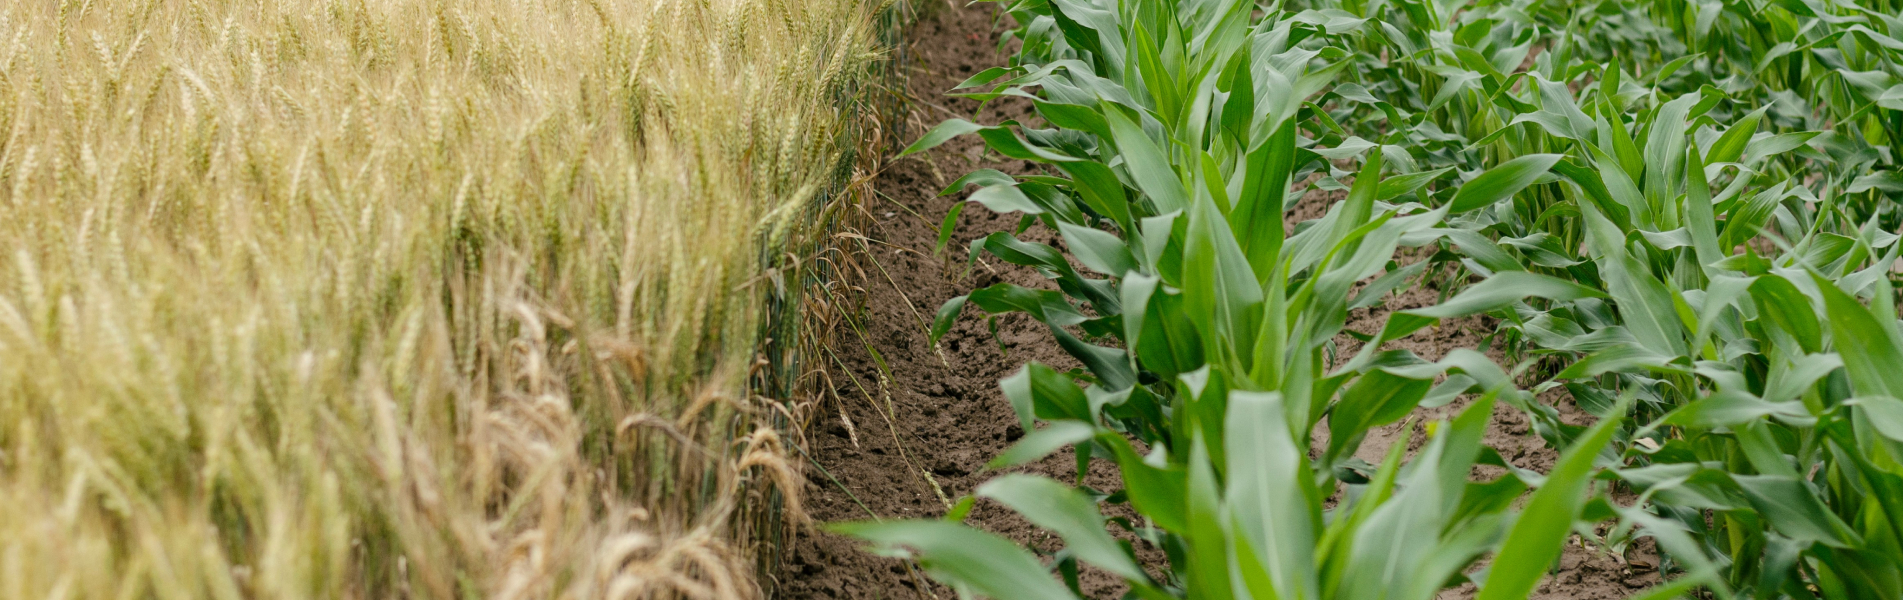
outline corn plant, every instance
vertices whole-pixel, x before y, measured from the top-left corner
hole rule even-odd
[[[1345,362],[1328,358],[1351,308],[1369,305],[1418,271],[1389,263],[1397,247],[1433,245],[1457,230],[1439,226],[1448,218],[1498,203],[1540,180],[1558,156],[1512,161],[1473,177],[1451,193],[1414,195],[1439,201],[1388,203],[1428,186],[1435,174],[1384,177],[1384,147],[1320,147],[1304,126],[1325,116],[1309,99],[1349,64],[1340,43],[1364,23],[1339,11],[1271,12],[1257,19],[1249,2],[1059,2],[1012,3],[1024,48],[1013,65],[982,72],[961,86],[995,85],[974,98],[1028,97],[1053,129],[947,121],[906,151],[923,151],[958,135],[977,133],[992,152],[1042,165],[1048,174],[1017,176],[981,170],[954,182],[947,194],[976,185],[968,201],[1057,230],[1070,254],[1002,232],[973,241],[970,251],[1035,269],[1054,282],[1055,291],[999,283],[946,303],[932,327],[935,342],[968,306],[989,314],[1024,313],[1042,323],[1083,368],[1066,373],[1034,363],[1002,383],[1028,434],[992,465],[1016,466],[1074,446],[1081,474],[1091,460],[1111,460],[1122,475],[1123,489],[1108,493],[1022,474],[996,479],[977,490],[1061,536],[1068,546],[1052,558],[1060,577],[1012,543],[956,523],[973,504],[967,498],[947,521],[848,524],[841,529],[917,559],[935,576],[964,590],[1001,598],[1062,598],[1077,594],[1077,563],[1083,561],[1122,577],[1140,597],[1424,598],[1467,578],[1464,569],[1485,552],[1497,553],[1481,587],[1484,598],[1524,597],[1537,583],[1585,507],[1597,458],[1621,423],[1610,417],[1577,436],[1554,471],[1543,476],[1515,471],[1491,481],[1468,481],[1475,464],[1506,464],[1478,442],[1496,402],[1537,410],[1506,372],[1474,350],[1458,350],[1436,363],[1380,346],[1442,319],[1500,308],[1529,297],[1571,300],[1599,295],[1585,286],[1530,272],[1491,280],[1440,306],[1401,313]],[[1400,421],[1416,406],[1444,404],[1469,391],[1482,396],[1450,422],[1435,423],[1426,449],[1403,466],[1406,443],[1393,447],[1380,467],[1359,468],[1352,456],[1370,428]],[[1346,199],[1285,235],[1292,176],[1358,155],[1364,158]],[[1130,544],[1105,532],[1109,522],[1166,552],[1170,569],[1160,574],[1143,569]],[[1143,522],[1103,518],[1099,503],[1129,503]],[[1309,461],[1310,432],[1325,419],[1330,437],[1320,457]],[[1668,525],[1655,532],[1675,548],[1691,543]],[[1515,499],[1537,486],[1524,512],[1508,510]],[[1355,282],[1374,280],[1349,299]]]

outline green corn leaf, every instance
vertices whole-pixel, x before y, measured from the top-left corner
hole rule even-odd
[[[1099,432],[1096,442],[1110,449],[1119,469],[1125,489],[1134,507],[1166,531],[1183,532],[1188,530],[1187,473],[1179,467],[1158,467],[1148,464],[1142,456],[1136,454],[1129,441],[1121,434],[1113,432]]]
[[[1442,229],[1443,235],[1454,244],[1457,250],[1466,255],[1479,265],[1496,273],[1515,271],[1523,271],[1524,267],[1512,255],[1501,249],[1499,244],[1486,236],[1474,231],[1463,229]]]
[[[1692,246],[1694,242],[1688,230],[1684,228],[1678,228],[1667,231],[1646,231],[1642,230],[1636,232],[1654,249],[1663,251]]]
[[[1167,378],[1199,368],[1204,364],[1203,343],[1181,293],[1172,293],[1166,290],[1162,293],[1151,293],[1145,310],[1130,309],[1125,311],[1126,328],[1130,327],[1132,318],[1136,318],[1140,324],[1139,337],[1125,343],[1135,346],[1135,351],[1144,368]],[[1126,279],[1126,289],[1132,285]]]
[[[1101,8],[1086,0],[1052,0],[1051,12],[1065,38],[1073,46],[1104,57],[1109,64],[1120,65],[1124,62],[1123,45],[1117,34],[1118,16],[1114,11]]]
[[[1570,251],[1563,246],[1564,242],[1558,237],[1541,231],[1525,237],[1501,239],[1501,244],[1512,246],[1520,251],[1531,264],[1544,267],[1562,269],[1576,265],[1582,262],[1571,255]]]
[[[1135,231],[1131,208],[1124,186],[1109,167],[1094,161],[1077,161],[1057,164],[1058,168],[1071,177],[1071,187],[1088,207],[1097,213],[1109,217],[1124,232]]]
[[[987,127],[964,119],[949,119],[936,126],[900,153],[897,157],[903,157],[932,149],[956,137],[979,131]]]
[[[1491,396],[1467,408],[1451,423],[1444,423],[1402,474],[1398,490],[1391,499],[1382,503],[1354,533],[1352,555],[1337,598],[1417,598],[1429,596],[1454,573],[1426,570],[1438,562],[1434,552],[1449,519],[1460,509],[1460,498],[1481,448],[1481,441],[1492,412]],[[1396,450],[1410,446],[1406,437],[1396,443]]]
[[[1629,217],[1630,221],[1620,221],[1621,226],[1642,229],[1656,229],[1653,214],[1643,195],[1634,181],[1623,168],[1619,167],[1618,162],[1595,149],[1589,148],[1593,164],[1608,196],[1621,206],[1621,210]]]
[[[997,284],[970,292],[967,296],[967,303],[972,304],[989,313],[1025,312],[1040,322],[1053,327],[1066,327],[1084,322],[1087,318],[1068,301],[1063,293],[1049,290],[1035,290],[1012,284]]]
[[[1229,216],[1233,236],[1240,246],[1259,284],[1266,281],[1272,274],[1283,243],[1283,202],[1295,156],[1295,123],[1287,122],[1278,127],[1273,135],[1248,153],[1243,184],[1235,200],[1236,204]]]
[[[1601,420],[1583,434],[1564,453],[1539,489],[1533,494],[1495,557],[1485,584],[1478,596],[1478,600],[1507,600],[1527,597],[1561,551],[1561,547],[1586,501],[1595,458],[1610,441],[1622,418],[1615,416]],[[1622,406],[1614,415],[1621,415],[1625,412]]]
[[[1068,353],[1079,360],[1107,389],[1120,391],[1128,388],[1136,382],[1136,377],[1127,360],[1127,356],[1122,350],[1090,344],[1078,339],[1060,327],[1049,327],[1050,331],[1060,346]]]
[[[1205,345],[1204,355],[1212,362],[1238,359],[1238,349],[1254,347],[1253,336],[1258,328],[1262,290],[1239,246],[1211,200],[1205,197],[1198,199],[1188,218],[1189,226],[1183,262],[1184,296],[1190,319],[1196,325]]]
[[[1110,127],[1117,149],[1123,156],[1125,165],[1136,184],[1155,204],[1159,213],[1168,213],[1186,209],[1189,204],[1188,194],[1181,179],[1173,169],[1167,155],[1122,109],[1110,104],[1103,104],[1103,113]]]
[[[1615,161],[1608,165],[1601,165],[1601,169],[1612,168],[1618,169],[1618,174],[1630,181],[1640,181],[1645,172],[1646,164],[1639,148],[1632,138],[1625,124],[1614,115],[1611,121],[1607,121],[1605,115],[1601,115],[1598,126],[1601,133],[1599,148],[1610,148]]]
[[[1624,372],[1639,369],[1684,372],[1683,366],[1675,367],[1671,361],[1672,357],[1661,354],[1641,344],[1624,344],[1607,347],[1592,353],[1570,365],[1564,370],[1553,376],[1557,380],[1573,380],[1593,377],[1610,372]]]
[[[1618,469],[1618,476],[1632,485],[1634,489],[1650,495],[1659,502],[1678,507],[1706,510],[1748,510],[1749,505],[1730,474],[1720,469],[1704,468],[1694,463],[1661,463],[1640,467]]]
[[[1542,106],[1548,111],[1552,111],[1562,115],[1570,130],[1577,134],[1573,139],[1584,139],[1577,135],[1591,132],[1595,123],[1580,110],[1571,92],[1563,82],[1549,80],[1544,76],[1534,72],[1531,76],[1537,83],[1540,91]]]
[[[1600,72],[1601,79],[1598,85],[1598,92],[1600,100],[1606,105],[1604,112],[1613,114],[1620,107],[1618,98],[1621,88],[1623,72],[1619,57],[1615,54],[1608,64],[1603,67]]]
[[[1847,258],[1849,254],[1859,243],[1857,239],[1826,232],[1819,232],[1799,246],[1798,257],[1799,263],[1820,272],[1835,274],[1842,272],[1843,263],[1839,262]]]
[[[1033,101],[1037,111],[1050,124],[1066,129],[1083,131],[1106,138],[1112,135],[1107,122],[1097,107],[1072,104],[1038,101]]]
[[[1328,522],[1316,550],[1322,565],[1321,582],[1323,587],[1322,598],[1345,597],[1340,591],[1345,586],[1365,585],[1370,582],[1356,581],[1347,574],[1356,571],[1354,563],[1357,557],[1372,556],[1359,548],[1360,532],[1370,530],[1366,525],[1392,497],[1403,457],[1413,434],[1412,428],[1405,430],[1403,442],[1394,444],[1356,500],[1346,508],[1346,515],[1338,515]],[[1490,397],[1484,397],[1481,403],[1491,406]],[[1377,591],[1383,582],[1373,582]],[[1376,565],[1380,570],[1385,571],[1386,565]]]
[[[1510,123],[1508,127],[1493,133],[1489,138],[1503,137],[1515,129],[1511,126],[1523,123],[1534,123],[1551,136],[1571,140],[1580,139],[1580,135],[1564,115],[1555,112],[1542,110],[1534,112],[1518,114]],[[1488,138],[1481,141],[1488,142]]]
[[[1703,428],[1736,427],[1770,416],[1775,416],[1787,422],[1803,426],[1813,425],[1816,420],[1800,402],[1769,402],[1745,392],[1730,390],[1723,390],[1705,398],[1693,402],[1675,411],[1660,422],[1668,424]]]
[[[1669,357],[1685,355],[1687,342],[1683,324],[1677,313],[1671,290],[1650,273],[1646,266],[1635,259],[1625,250],[1624,239],[1617,227],[1588,205],[1582,205],[1582,214],[1608,292],[1617,305],[1627,327],[1642,344],[1652,351]]]
[[[1615,508],[1622,520],[1639,526],[1647,534],[1654,538],[1660,548],[1686,567],[1686,572],[1678,578],[1647,592],[1643,597],[1649,600],[1664,600],[1681,597],[1682,590],[1689,585],[1703,585],[1712,591],[1717,598],[1729,600],[1732,595],[1718,568],[1705,555],[1699,543],[1678,523],[1657,517],[1649,513],[1645,507],[1635,506],[1628,508]]]
[[[1059,221],[1058,227],[1067,247],[1073,255],[1088,268],[1107,275],[1120,276],[1137,268],[1135,259],[1122,239],[1110,233]]]
[[[1082,390],[1067,376],[1039,363],[1031,362],[1013,375],[1001,380],[1000,386],[1020,419],[1020,424],[1026,432],[1033,430],[1034,419],[1053,420],[1071,419],[1086,422],[1092,422],[1088,400]]]
[[[1193,194],[1199,198],[1204,197],[1211,199],[1219,211],[1223,213],[1225,219],[1230,218],[1230,213],[1234,208],[1234,201],[1229,197],[1226,184],[1222,174],[1222,167],[1214,156],[1206,152],[1199,152],[1199,156],[1191,158],[1196,163],[1190,176],[1192,180],[1202,185],[1194,186]]]
[[[1131,581],[1144,582],[1148,580],[1147,575],[1104,529],[1104,521],[1095,504],[1080,491],[1044,477],[1022,474],[1009,474],[985,483],[975,491],[978,496],[996,500],[1022,515],[1033,524],[1056,533],[1063,538],[1068,548],[1077,558]]]
[[[1702,53],[1696,53],[1677,58],[1658,69],[1652,78],[1654,82],[1662,82],[1669,78],[1680,69],[1693,61],[1702,57]],[[1700,5],[1699,9],[1703,10],[1715,7],[1708,5]],[[1694,118],[1703,112],[1695,110],[1691,113]],[[1698,18],[1702,20],[1709,18],[1706,14],[1701,13]]]
[[[1015,177],[994,169],[978,169],[959,178],[939,192],[940,197],[956,193],[974,185],[982,187],[988,187],[1002,185],[1014,185],[1018,182]]]
[[[1761,118],[1770,107],[1766,106],[1754,111],[1735,123],[1711,146],[1702,162],[1708,164],[1738,162],[1744,154],[1745,150],[1758,128]]]
[[[1410,477],[1411,487],[1425,487],[1413,481],[1435,478],[1440,497],[1434,502],[1439,510],[1420,530],[1423,538],[1438,532],[1441,539],[1428,556],[1414,560],[1415,576],[1401,581],[1407,584],[1406,592],[1398,597],[1424,598],[1434,594],[1495,541],[1507,515],[1505,509],[1512,501],[1506,492],[1525,489],[1517,477],[1504,477],[1505,485],[1491,486],[1494,495],[1490,502],[1467,502],[1467,495],[1481,487],[1470,482],[1475,463],[1485,449],[1482,443],[1488,424],[1492,419],[1495,395],[1489,394],[1465,409],[1435,434],[1435,441],[1446,444],[1436,464],[1422,464],[1421,472]],[[1407,503],[1411,498],[1396,498]]]
[[[1184,93],[1173,75],[1173,70],[1166,63],[1165,53],[1170,49],[1176,27],[1174,22],[1139,23],[1130,23],[1133,72],[1140,74],[1143,90],[1147,91],[1162,119],[1168,123],[1175,123],[1183,109]],[[1159,40],[1151,27],[1161,27],[1168,39]]]
[[[1330,148],[1312,148],[1309,150],[1328,160],[1347,160],[1359,158],[1370,149],[1376,148],[1378,144],[1356,136],[1351,136]]]
[[[1278,389],[1292,384],[1285,369],[1290,329],[1286,278],[1272,277],[1265,284],[1265,299],[1256,339],[1256,345],[1251,351],[1252,366],[1247,376],[1265,389]]]
[[[1408,314],[1434,318],[1455,318],[1508,307],[1514,302],[1530,297],[1538,297],[1561,301],[1570,301],[1588,297],[1597,298],[1606,297],[1599,290],[1550,276],[1522,271],[1511,271],[1498,274],[1468,288],[1445,303],[1431,307],[1404,311]]]
[[[1750,284],[1754,282],[1754,278],[1743,278],[1720,274],[1715,274],[1710,277],[1704,292],[1704,304],[1699,313],[1696,325],[1696,336],[1691,347],[1694,352],[1703,352],[1712,336],[1718,319],[1729,314],[1727,309],[1735,306],[1740,299],[1746,295]]]
[[[1226,453],[1223,437],[1227,433],[1221,424],[1227,413],[1227,404],[1232,379],[1223,371],[1206,367],[1178,376],[1178,403],[1172,413],[1172,426],[1176,427],[1176,439],[1188,439],[1194,435],[1202,440],[1203,449],[1214,469],[1220,472],[1226,469]]]
[[[1347,308],[1353,310],[1372,306],[1383,301],[1387,294],[1408,280],[1416,277],[1424,272],[1429,263],[1424,260],[1385,273],[1359,290]]]
[[[1413,314],[1406,312],[1397,312],[1391,314],[1376,337],[1365,344],[1355,358],[1341,368],[1343,371],[1357,370],[1365,366],[1383,344],[1410,335],[1420,329],[1438,323],[1438,318]]]
[[[1834,284],[1816,275],[1811,275],[1824,299],[1832,334],[1832,340],[1843,358],[1845,368],[1858,395],[1873,396],[1903,397],[1903,362],[1903,350],[1899,350],[1895,317],[1880,318],[1853,298],[1836,288]]]
[[[1342,400],[1328,413],[1330,444],[1325,458],[1339,457],[1360,443],[1368,429],[1397,421],[1408,415],[1432,387],[1433,380],[1402,377],[1377,369],[1362,377],[1342,395]]]
[[[1066,589],[1031,554],[1005,538],[957,523],[937,520],[919,521],[867,522],[844,523],[828,526],[834,531],[886,546],[911,548],[934,576],[993,598],[1017,600],[1073,600],[1077,597]]]
[[[1669,203],[1676,195],[1676,188],[1682,178],[1687,143],[1686,130],[1687,114],[1700,97],[1694,95],[1685,95],[1666,103],[1654,116],[1644,150],[1646,169],[1644,179],[1645,197],[1661,229],[1677,228],[1676,210],[1670,210]]]
[[[985,127],[977,130],[977,134],[986,142],[987,147],[1008,158],[1044,163],[1055,163],[1076,162],[1084,160],[1079,158],[1058,153],[1028,143],[1011,128],[1020,125],[1014,121],[1006,121],[997,126]]]
[[[1850,194],[1857,194],[1867,192],[1873,189],[1891,193],[1903,193],[1903,172],[1893,171],[1883,171],[1862,176],[1853,181],[1844,191]]]
[[[1047,272],[1053,276],[1064,293],[1072,297],[1088,301],[1103,314],[1113,315],[1119,312],[1119,303],[1106,281],[1085,278],[1074,269],[1062,253],[1048,245],[1024,242],[1005,232],[998,232],[974,242],[974,250],[981,249],[1009,263],[1039,269]]]
[[[1903,400],[1887,396],[1864,396],[1845,401],[1847,405],[1857,406],[1862,414],[1876,431],[1886,437],[1896,441],[1903,441]]]
[[[1493,168],[1460,187],[1450,203],[1450,212],[1456,214],[1488,206],[1512,196],[1535,182],[1549,171],[1563,156],[1555,154],[1535,154],[1515,158]]]
[[[1229,466],[1225,495],[1243,573],[1260,573],[1263,581],[1244,586],[1257,598],[1317,598],[1319,586],[1314,568],[1316,536],[1321,524],[1319,494],[1313,486],[1305,453],[1298,447],[1286,418],[1280,394],[1236,391],[1229,396],[1225,440],[1228,456],[1250,457]]]
[[[1804,353],[1822,352],[1823,330],[1809,298],[1792,283],[1783,277],[1775,274],[1756,278],[1749,288],[1750,294],[1756,304],[1760,318],[1798,342]]]
[[[1788,152],[1803,145],[1820,134],[1820,132],[1799,132],[1757,136],[1748,145],[1744,156],[1741,162],[1747,165],[1754,165],[1766,158]]]
[[[1255,109],[1254,76],[1253,72],[1255,65],[1252,45],[1245,44],[1231,54],[1228,65],[1216,86],[1217,91],[1226,95],[1218,121],[1222,129],[1241,146],[1247,147],[1252,139],[1251,132],[1258,116]]]
[[[1805,481],[1797,478],[1772,475],[1734,475],[1733,477],[1754,509],[1776,530],[1793,539],[1806,542],[1819,542],[1833,547],[1844,548],[1861,543],[1857,535],[1828,508]]]
[[[1772,362],[1771,371],[1764,384],[1764,397],[1771,400],[1780,400],[1800,397],[1819,381],[1844,366],[1841,356],[1835,353],[1792,355],[1788,360]]]
[[[992,469],[1019,466],[1040,460],[1060,449],[1090,440],[1097,430],[1087,422],[1071,420],[1049,422],[1044,428],[1027,432],[1025,436],[985,466]]]
[[[937,240],[934,247],[934,257],[941,255],[947,246],[956,226],[958,218],[967,203],[957,201],[947,213],[940,226]]]
[[[938,342],[952,327],[967,301],[968,296],[960,296],[951,299],[941,306],[934,319],[930,333],[929,340],[932,345],[936,346]]]
[[[1228,533],[1224,526],[1225,516],[1215,473],[1201,427],[1191,430],[1188,469],[1187,519],[1189,527],[1187,531],[1189,558],[1186,568],[1186,590],[1191,597],[1224,600],[1234,598],[1229,566],[1232,560],[1229,554]]]
[[[1125,277],[1119,290],[1121,304],[1125,310],[1122,320],[1124,331],[1123,341],[1129,347],[1135,348],[1141,341],[1141,334],[1144,329],[1145,322],[1149,314],[1150,299],[1160,284],[1160,279],[1152,275],[1137,273],[1132,273]]]
[[[1430,171],[1411,173],[1381,180],[1376,199],[1384,201],[1390,200],[1415,191],[1453,170],[1451,166]]]
[[[1708,277],[1716,274],[1716,270],[1710,266],[1725,257],[1718,243],[1715,217],[1711,200],[1711,195],[1703,164],[1698,155],[1695,147],[1688,152],[1686,170],[1687,185],[1684,203],[1685,226],[1691,236],[1696,260],[1702,272]]]
[[[1288,273],[1299,273],[1339,253],[1354,253],[1361,237],[1370,233],[1382,224],[1373,222],[1372,207],[1377,190],[1383,151],[1377,147],[1365,163],[1347,199],[1334,205],[1327,215],[1290,239],[1279,260]]]
[[[1771,217],[1784,195],[1784,190],[1776,187],[1762,191],[1748,199],[1733,206],[1725,222],[1725,227],[1720,234],[1720,248],[1725,249],[1734,248],[1758,235],[1760,229]]]
[[[1005,214],[1020,212],[1029,215],[1045,214],[1044,208],[1027,196],[1017,184],[1014,182],[1009,184],[987,186],[971,194],[967,201],[981,204],[994,213]]]
[[[1587,199],[1603,212],[1610,216],[1615,223],[1631,224],[1630,212],[1613,196],[1599,174],[1595,171],[1566,160],[1556,162],[1552,170],[1572,181],[1587,193]]]
[[[1009,75],[1016,75],[1023,71],[1023,67],[990,67],[970,77],[953,87],[954,90],[982,86]]]

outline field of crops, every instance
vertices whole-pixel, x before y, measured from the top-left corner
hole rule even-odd
[[[1144,599],[1903,598],[1903,204],[1903,3],[1835,0],[1004,0],[967,6],[927,0],[45,0],[0,8],[0,598],[1139,598]],[[1581,560],[1615,565],[1617,580],[1582,576]]]
[[[1035,321],[1062,356],[1026,364],[998,385],[1019,420],[1016,441],[989,461],[969,495],[942,481],[962,475],[927,458],[915,469],[945,501],[942,519],[874,518],[832,526],[961,593],[1001,599],[1082,597],[1106,577],[1132,598],[1579,598],[1547,580],[1564,552],[1589,551],[1657,572],[1654,583],[1618,594],[1647,598],[1903,598],[1903,335],[1896,304],[1903,176],[1896,151],[1903,129],[1903,8],[1887,1],[1775,0],[1552,2],[1014,0],[1001,2],[1007,63],[972,74],[951,93],[979,116],[945,120],[902,154],[931,157],[939,146],[976,138],[971,164],[943,193],[954,199],[931,246],[981,283],[939,307],[927,342],[943,356],[982,318],[1003,353],[1025,347],[1011,324]],[[1517,418],[1555,459],[1532,470],[1491,445],[1490,421]],[[1404,342],[1451,326],[1482,328],[1472,345],[1424,359]],[[969,236],[973,213],[1000,215],[1016,226]],[[1375,431],[1400,433],[1368,461],[1363,446]],[[1438,289],[1417,305],[1386,311],[1386,299]],[[1004,267],[1038,274],[1033,282],[998,281]],[[1027,114],[998,120],[996,106],[1016,104]]]

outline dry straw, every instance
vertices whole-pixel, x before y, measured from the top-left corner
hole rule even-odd
[[[851,147],[847,105],[877,63],[876,4],[850,0],[59,0],[0,8],[0,506],[0,597],[756,597],[750,542],[762,520],[744,516],[783,504],[797,515],[796,474],[769,422],[787,411],[748,393],[768,287],[750,284],[803,228]]]

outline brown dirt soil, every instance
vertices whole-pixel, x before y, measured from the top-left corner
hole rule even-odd
[[[937,197],[939,191],[957,177],[978,167],[1020,173],[1034,170],[1024,161],[992,161],[970,137],[954,140],[931,152],[889,163],[872,184],[886,200],[871,204],[874,265],[866,272],[867,309],[853,331],[835,332],[836,356],[827,356],[837,401],[819,409],[806,436],[808,454],[821,468],[809,468],[806,509],[817,522],[935,517],[996,473],[982,467],[1023,434],[996,382],[1030,360],[1065,369],[1076,366],[1039,323],[1018,315],[1000,317],[996,339],[970,310],[941,343],[942,354],[928,346],[927,327],[938,307],[950,298],[1002,280],[1030,287],[1052,287],[1033,271],[992,262],[964,272],[964,250],[971,239],[1013,228],[1017,220],[975,207],[964,212],[943,260],[932,256],[939,220],[963,194]],[[971,117],[978,103],[942,93],[979,70],[1004,63],[990,6],[936,7],[911,30],[910,96],[918,100],[912,136],[947,117]],[[780,597],[799,600],[914,598],[949,599],[955,595],[904,561],[870,555],[855,540],[810,528],[796,541],[792,558],[776,584]],[[1643,563],[1656,563],[1650,552],[1633,551],[1637,568],[1577,543],[1569,543],[1554,574],[1535,591],[1534,598],[1577,600],[1624,597],[1659,580]],[[1517,466],[1545,472],[1557,458],[1530,429],[1526,416],[1502,405],[1485,439]],[[1476,348],[1493,324],[1479,319],[1447,323],[1391,344],[1435,361],[1456,347]],[[967,522],[1047,552],[1060,546],[1054,538],[998,505],[980,501]],[[1380,306],[1355,312],[1347,327],[1373,333],[1389,312],[1432,304],[1439,291],[1421,287],[1396,293]],[[1398,424],[1372,431],[1357,455],[1374,463],[1404,432]],[[985,107],[974,121],[1033,120],[1028,103],[997,102]],[[1015,470],[1068,480],[1076,468],[1069,452]],[[1082,588],[1092,598],[1119,598],[1125,588],[1111,576],[1085,570]],[[1316,191],[1291,211],[1291,222],[1319,217],[1340,194]],[[1099,460],[1085,482],[1104,491],[1119,488],[1114,468]],[[1448,418],[1468,403],[1463,401],[1418,413],[1417,418]],[[1585,417],[1564,395],[1552,399],[1571,422]],[[1036,226],[1021,236],[1028,241],[1053,242],[1054,234]],[[1469,585],[1442,592],[1442,598],[1472,598]],[[1357,344],[1342,335],[1341,356],[1351,356]],[[1145,549],[1147,563],[1161,565],[1160,552]]]

